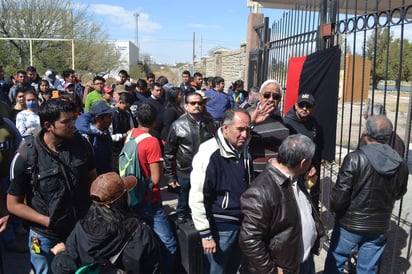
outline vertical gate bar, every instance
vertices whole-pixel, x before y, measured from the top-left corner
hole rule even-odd
[[[352,72],[351,87],[350,86],[351,94],[351,98],[350,102],[351,102],[350,106],[349,121],[350,121],[349,126],[348,147],[347,145],[348,152],[350,151],[352,136],[352,131],[353,111],[354,96],[355,76],[355,64],[356,58],[355,60],[356,54],[356,43],[357,39],[356,32],[352,30],[353,40],[352,53],[351,60],[352,58],[351,67]],[[357,9],[358,5],[358,1],[356,0],[355,1],[354,19],[355,18],[356,18],[358,13]]]
[[[387,26],[387,45],[386,52],[385,76],[385,81],[384,96],[384,100],[383,104],[385,107],[386,109],[387,99],[387,89],[388,83],[389,65],[389,55],[390,49],[389,45],[391,41],[390,40],[391,35],[390,30],[391,32],[390,18],[387,18],[388,25]],[[391,8],[391,0],[388,1],[389,11]]]
[[[297,14],[296,13],[297,5],[295,5],[295,7],[292,11],[292,16],[294,19],[294,21],[292,25],[291,33],[291,37],[295,37],[296,31],[297,33],[296,28],[298,24]],[[292,41],[294,46],[293,49],[294,49],[293,54],[294,56],[298,56],[298,50],[296,40],[297,39],[293,38],[294,41]]]
[[[394,127],[394,131],[396,134],[397,129],[399,113],[400,93],[400,88],[402,77],[403,63],[403,59],[404,39],[404,24],[401,24],[400,38],[399,53],[399,66],[398,75],[397,75],[399,83],[395,82],[395,86],[397,89],[397,96],[395,112],[395,119],[393,127]]]
[[[279,61],[279,50],[276,48],[278,47],[278,43],[276,41],[276,43],[272,45],[274,46],[272,50],[273,50],[273,59],[277,64]],[[280,28],[281,21],[278,21],[276,24],[274,35],[274,37],[276,37],[276,39],[272,39],[275,40],[281,40],[277,38],[277,37],[281,35],[280,34],[281,26]],[[272,80],[274,77],[275,79],[276,71],[274,71],[272,76]]]
[[[308,11],[309,4],[307,0],[304,9],[305,12],[304,27],[306,33],[309,29],[310,15]],[[307,55],[309,51],[309,44],[307,41],[304,46],[305,48],[305,54],[303,55]]]
[[[284,49],[282,43],[283,42],[280,42],[276,44],[276,58],[277,70],[273,76],[273,78],[281,83],[280,79],[279,79],[281,74],[284,72],[279,70],[281,70],[282,55],[284,56]],[[279,32],[279,40],[282,41],[284,35],[283,32]],[[282,22],[283,24],[283,19]],[[284,16],[284,13],[283,14]]]
[[[343,145],[343,140],[344,136],[343,135],[344,131],[345,109],[345,105],[344,103],[346,98],[345,97],[346,92],[343,92],[342,94],[341,109],[341,113],[342,117],[341,122],[341,137],[339,155],[339,163],[340,165],[342,161]],[[344,78],[345,80],[347,76],[346,72],[348,64],[347,64],[346,60],[346,56],[345,55],[344,61],[345,65],[344,66]],[[348,18],[348,5],[346,4],[344,20],[344,23],[346,23]],[[345,39],[344,46],[345,44],[345,53],[348,47],[347,42],[347,37],[346,33],[344,33]],[[344,83],[344,91],[349,88],[347,85],[346,80]]]
[[[362,68],[361,89],[361,98],[360,111],[359,120],[358,135],[358,139],[359,139],[362,133],[363,115],[363,109],[364,99],[363,101],[365,90],[364,91],[365,75],[365,66],[366,60],[365,56],[366,48],[366,43],[367,35],[366,37],[367,28],[365,27],[362,32],[363,32],[363,36],[362,55]],[[368,8],[368,0],[364,0],[364,10],[363,14],[367,14]],[[369,84],[368,82],[367,88],[369,89]]]
[[[300,56],[304,55],[303,54],[301,39],[300,40],[301,35],[298,35],[305,31],[303,28],[302,24],[303,16],[303,11],[299,3],[298,6],[296,10],[296,15],[298,23],[299,22],[296,27],[296,31],[294,35],[297,37],[297,44],[299,57]]]
[[[288,53],[283,55],[287,55],[287,57],[288,59],[291,55],[289,47],[289,40],[286,40],[286,37],[288,37],[287,33],[287,29],[286,24],[287,26],[287,21],[286,16],[287,18],[286,12],[284,15],[285,20],[283,22],[282,34],[281,41],[281,48],[280,52],[286,53]]]
[[[372,89],[372,94],[370,102],[371,105],[373,105],[375,100],[375,82],[377,85],[376,66],[376,61],[377,57],[376,55],[377,39],[378,25],[376,22],[375,26],[374,35],[374,46],[373,63],[373,67],[372,84],[373,82]],[[376,0],[375,3],[375,10],[379,10],[378,9],[379,3],[378,5],[379,0]],[[379,18],[377,16],[376,20],[378,21]],[[371,108],[371,112],[372,114],[372,110]]]
[[[267,44],[269,41],[269,19],[268,17],[264,17],[264,25],[262,30],[263,42],[262,49],[263,47],[263,54],[262,58],[263,63],[262,76],[262,82],[268,79],[268,57],[269,49],[267,48]]]
[[[397,95],[395,113],[395,120],[393,126],[393,127],[395,135],[397,131],[399,107],[400,95],[401,75],[402,71],[403,59],[403,53],[404,25],[402,22],[401,27],[401,29],[399,49],[399,62],[398,79],[395,84],[395,88],[397,88]],[[403,201],[403,196],[400,200],[398,213],[397,218],[397,225],[395,228],[395,240],[397,237],[398,233],[397,233],[400,228],[400,222],[402,213]],[[393,273],[395,262],[396,256],[395,252],[392,252],[392,257],[390,273]],[[396,239],[394,242],[394,246],[393,250],[397,250],[398,241]],[[391,0],[389,4],[391,7]],[[401,21],[403,19],[401,18],[400,18]],[[401,16],[402,17],[402,13]]]

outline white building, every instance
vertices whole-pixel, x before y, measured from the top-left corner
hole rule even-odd
[[[128,40],[117,40],[115,41],[110,41],[109,43],[113,44],[116,50],[120,53],[121,58],[120,56],[121,65],[118,69],[114,70],[110,74],[116,77],[119,70],[124,69],[128,71],[129,72],[130,71],[130,67],[133,66],[137,65],[139,61],[139,48],[132,42]]]

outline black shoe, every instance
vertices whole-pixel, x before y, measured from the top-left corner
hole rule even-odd
[[[177,222],[180,223],[184,223],[186,222],[186,218],[185,214],[181,214],[181,213],[177,215]]]

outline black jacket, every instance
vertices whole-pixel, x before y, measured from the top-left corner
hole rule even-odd
[[[66,242],[66,250],[56,255],[53,260],[51,268],[53,273],[57,274],[70,273],[74,273],[79,267],[96,262],[106,261],[119,252],[127,241],[128,242],[126,246],[115,263],[116,267],[124,270],[128,273],[139,274],[159,273],[159,251],[157,242],[150,229],[147,225],[142,223],[135,218],[129,218],[124,221],[124,230],[111,234],[107,234],[95,231],[91,232],[85,228],[82,221],[78,222]]]
[[[75,225],[78,220],[84,217],[91,203],[90,194],[89,171],[95,168],[93,158],[93,150],[89,143],[80,134],[76,132],[73,139],[64,141],[59,147],[59,155],[49,149],[42,141],[43,131],[32,138],[26,138],[22,143],[12,163],[11,172],[12,181],[7,193],[14,195],[26,195],[27,204],[39,213],[50,217],[50,224],[47,228],[37,223],[30,223],[31,229],[48,238],[60,240],[65,240]],[[35,183],[31,180],[32,176],[37,178]],[[28,168],[34,171],[30,175],[28,172]],[[29,142],[34,145],[27,145],[30,140],[34,140]],[[30,149],[32,146],[35,150]]]
[[[239,237],[239,242],[242,252],[248,259],[248,268],[251,273],[277,273],[275,268],[279,267],[283,269],[284,273],[299,273],[303,249],[303,244],[300,214],[297,202],[294,195],[290,179],[272,165],[269,165],[267,169],[260,174],[252,183],[251,187],[241,196],[241,209],[244,216]],[[318,238],[311,252],[318,255],[321,242],[326,240],[325,231],[318,214],[312,204],[312,215],[314,219],[317,230]],[[302,191],[310,201],[309,195],[304,187],[299,186]]]
[[[322,130],[313,115],[309,116],[307,120],[305,121],[298,119],[295,108],[294,107],[288,111],[283,119],[284,123],[289,130],[291,135],[294,134],[302,134],[308,137],[315,143],[316,147],[315,154],[312,160],[312,164],[317,170],[317,174],[320,175],[321,153],[324,146],[323,135]]]
[[[177,177],[189,178],[192,170],[192,161],[194,156],[197,152],[200,144],[214,136],[216,128],[210,115],[204,114],[199,125],[188,114],[184,114],[171,125],[164,149],[165,175],[168,178],[169,182],[176,181]]]
[[[384,233],[389,229],[390,220],[395,200],[399,199],[406,193],[408,177],[408,167],[399,154],[388,145],[384,144],[368,144],[355,151],[351,152],[346,156],[340,169],[336,183],[331,194],[330,202],[331,208],[336,214],[336,221],[344,228],[353,232]]]

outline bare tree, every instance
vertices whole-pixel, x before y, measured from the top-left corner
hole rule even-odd
[[[119,62],[119,55],[114,48],[107,43],[107,36],[98,23],[93,20],[86,12],[87,7],[75,7],[70,0],[0,0],[0,36],[10,38],[44,38],[75,39],[75,70],[82,70],[94,73],[107,70],[117,66]],[[52,68],[58,71],[71,67],[71,42],[53,41],[32,41],[34,65],[40,69]],[[3,40],[0,49],[4,47],[13,52],[0,52],[0,57],[13,56],[15,67],[24,68],[29,64],[30,41],[26,40],[10,40],[8,45]]]

